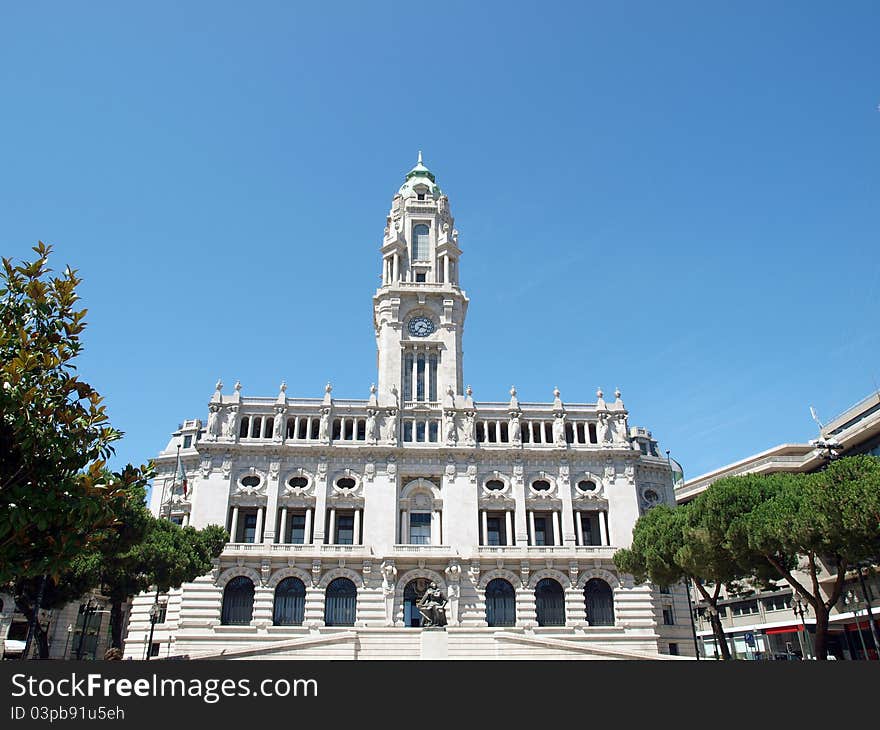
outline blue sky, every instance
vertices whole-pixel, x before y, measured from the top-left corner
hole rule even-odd
[[[293,396],[318,396],[329,379],[338,397],[366,397],[376,374],[370,300],[379,279],[381,233],[392,196],[421,148],[451,203],[464,252],[460,277],[472,301],[465,333],[465,376],[478,400],[501,400],[514,383],[522,400],[551,401],[554,385],[569,402],[593,401],[596,387],[620,388],[634,424],[646,425],[692,476],[782,442],[814,437],[809,403],[827,420],[873,390],[880,381],[878,174],[880,167],[880,3],[655,2],[538,4],[496,3],[163,3],[6,3],[0,24],[0,253],[20,259],[39,238],[55,245],[55,267],[78,266],[89,324],[80,372],[105,395],[113,423],[128,434],[117,448],[117,464],[151,458],[183,418],[203,417],[217,376],[253,395],[274,395],[282,378]]]

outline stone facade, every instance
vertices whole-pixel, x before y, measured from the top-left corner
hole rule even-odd
[[[663,607],[677,601],[683,621],[690,617],[682,587],[662,592],[615,572],[613,551],[629,544],[637,516],[658,502],[674,503],[670,469],[647,430],[631,427],[619,391],[607,402],[601,390],[593,403],[566,403],[556,388],[547,403],[520,403],[514,387],[507,402],[478,402],[462,377],[462,339],[469,300],[459,284],[460,247],[448,200],[420,158],[391,204],[381,248],[382,283],[373,299],[379,377],[365,400],[335,398],[329,383],[320,398],[292,398],[283,383],[276,397],[245,397],[238,382],[229,394],[219,382],[208,405],[208,418],[185,421],[158,457],[151,506],[153,512],[196,527],[221,523],[232,535],[213,572],[163,597],[164,621],[156,625],[153,651],[159,655],[330,658],[403,658],[420,656],[424,645],[414,621],[413,601],[427,581],[435,581],[448,601],[446,639],[431,639],[431,657],[441,648],[448,657],[537,658],[660,657],[674,644],[687,654],[689,623],[670,628],[662,624]],[[127,656],[143,656],[153,595],[134,600],[126,645]],[[331,583],[356,592],[351,614],[326,597]],[[284,622],[277,592],[282,581],[300,590]],[[189,479],[186,494],[175,481],[178,453]],[[231,581],[245,601],[232,608]]]

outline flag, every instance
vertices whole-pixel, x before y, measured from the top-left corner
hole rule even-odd
[[[184,498],[186,498],[188,485],[187,478],[182,462],[178,457],[178,467],[176,476],[175,481],[182,486],[182,490]]]
[[[684,482],[684,478],[683,467],[674,459],[670,457],[669,462],[672,472],[672,476],[673,488],[675,489],[681,486]]]

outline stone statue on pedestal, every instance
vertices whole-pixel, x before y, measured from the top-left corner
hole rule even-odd
[[[422,627],[426,628],[437,627],[445,627],[447,623],[446,618],[446,610],[447,600],[446,600],[435,582],[431,582],[429,586],[422,597],[416,605],[422,616]]]

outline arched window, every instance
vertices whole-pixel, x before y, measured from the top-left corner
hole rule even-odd
[[[488,626],[514,626],[516,622],[515,607],[515,592],[513,587],[506,579],[496,578],[488,583],[485,590],[486,616]]]
[[[424,594],[430,581],[426,578],[416,578],[408,583],[405,587],[403,597],[404,619],[404,625],[408,627],[417,627],[421,626],[421,615],[416,605]]]
[[[303,624],[305,597],[306,590],[304,583],[296,577],[289,577],[280,582],[275,591],[273,617],[273,624],[278,625],[299,625]]]
[[[353,582],[346,578],[336,578],[327,587],[325,597],[325,614],[324,618],[326,626],[354,626],[356,611],[357,589]]]
[[[565,626],[564,592],[562,586],[555,580],[551,578],[545,578],[538,582],[535,591],[538,626]]]
[[[586,616],[590,626],[614,626],[613,592],[608,583],[598,578],[588,580],[584,589]]]
[[[250,579],[244,576],[237,576],[227,583],[223,595],[221,621],[222,625],[248,625],[252,619],[254,596],[254,584]]]
[[[429,257],[429,235],[430,231],[429,226],[422,224],[418,224],[413,227],[413,243],[412,248],[414,261],[426,261]]]

